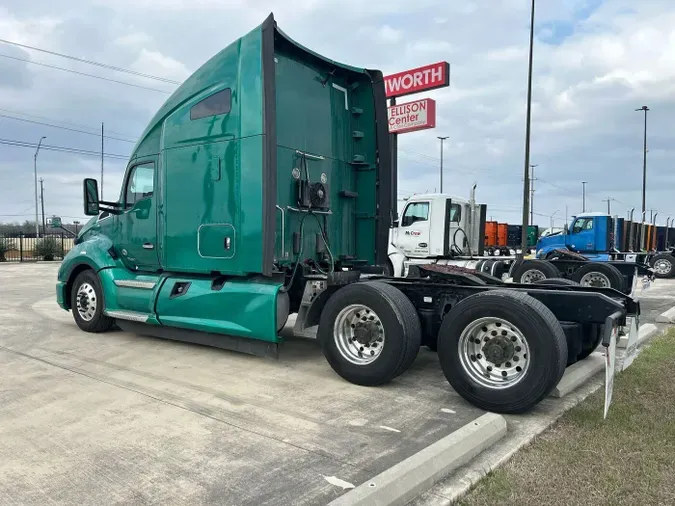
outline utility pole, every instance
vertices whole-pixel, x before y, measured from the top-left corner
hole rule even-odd
[[[582,181],[582,212],[585,212],[586,208],[585,206],[586,200],[586,186],[587,182],[586,181]]]
[[[529,175],[530,153],[531,108],[532,88],[533,52],[534,34],[535,0],[531,0],[531,19],[529,45],[528,80],[527,95],[526,122],[525,149],[523,188],[522,227],[523,226],[521,242],[521,258],[524,257],[528,242],[528,214],[529,183],[530,177]]]
[[[448,139],[447,135],[446,137],[439,136],[438,135],[438,139],[442,142],[440,142],[440,193],[443,193],[443,153],[444,151],[443,146],[444,140]]]
[[[533,200],[535,190],[534,187],[534,182],[536,179],[534,176],[534,168],[539,165],[534,164],[530,164],[530,221],[530,225],[533,225],[533,216],[534,212],[533,211],[534,207]]]
[[[40,199],[41,203],[42,219],[42,236],[46,235],[45,213],[44,212],[44,197],[43,178],[39,178],[40,186]]]
[[[646,211],[646,184],[647,150],[647,113],[650,109],[645,105],[640,108],[635,110],[636,112],[643,111],[644,113],[644,127],[643,150],[643,172],[642,195],[642,212],[645,213]]]
[[[35,200],[35,224],[36,238],[39,237],[38,207],[37,176],[37,158],[42,141],[47,138],[44,135],[39,141],[36,151],[34,155],[34,178]]]
[[[102,201],[103,197],[103,189],[104,167],[104,124],[102,121],[101,128],[101,182],[100,186],[101,188],[100,192],[101,196],[100,197]]]

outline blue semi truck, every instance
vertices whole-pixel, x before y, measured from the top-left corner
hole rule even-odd
[[[639,223],[602,213],[583,213],[574,217],[570,225],[560,233],[540,238],[536,247],[536,259],[557,262],[571,262],[578,261],[602,262],[621,271],[629,270],[628,265],[637,265],[639,271],[646,274],[645,269],[651,266],[654,277],[668,278],[675,275],[675,257],[672,250],[656,252],[658,228],[653,224]],[[614,269],[604,267],[605,275]],[[668,236],[664,241],[668,245]]]

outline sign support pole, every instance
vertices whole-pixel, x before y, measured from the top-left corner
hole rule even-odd
[[[399,219],[398,214],[398,194],[397,190],[398,174],[398,133],[392,133],[390,139],[391,154],[392,192],[392,203],[394,203],[392,211],[392,224]],[[396,98],[392,97],[390,100],[390,106],[396,106]]]

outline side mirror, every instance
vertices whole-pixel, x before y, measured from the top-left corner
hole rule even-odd
[[[84,214],[88,216],[94,216],[99,214],[98,184],[96,180],[92,178],[86,178],[83,183],[84,205]]]

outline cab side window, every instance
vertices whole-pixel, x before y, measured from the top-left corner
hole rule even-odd
[[[579,233],[585,231],[589,231],[593,229],[593,218],[580,218],[575,221],[572,232],[575,233]]]
[[[419,202],[417,203],[412,203],[407,206],[402,219],[401,226],[406,227],[420,221],[427,221],[429,213],[429,202]]]
[[[138,201],[152,196],[154,188],[154,165],[153,163],[138,165],[133,167],[128,177],[125,192],[125,202],[127,207],[131,207]]]
[[[456,223],[460,223],[461,219],[461,206],[457,204],[451,204],[450,215],[450,221]]]

